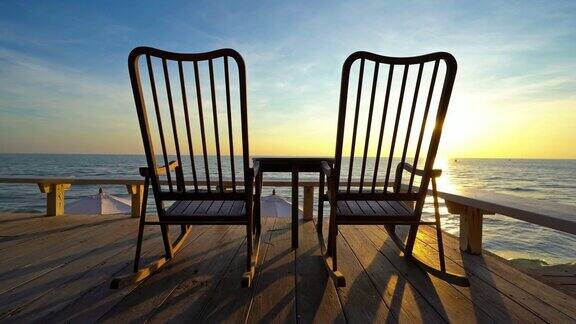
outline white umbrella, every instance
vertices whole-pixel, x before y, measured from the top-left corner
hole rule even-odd
[[[131,204],[130,200],[107,194],[100,188],[98,194],[84,198],[78,200],[65,208],[66,213],[79,214],[108,214],[131,213]]]
[[[291,218],[292,212],[292,207],[291,203],[280,197],[274,194],[261,198],[261,215],[264,217],[280,217]],[[299,215],[302,216],[302,211],[299,209]]]

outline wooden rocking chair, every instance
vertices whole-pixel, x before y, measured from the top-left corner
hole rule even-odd
[[[349,56],[343,65],[337,129],[337,137],[334,168],[328,163],[322,163],[323,173],[327,180],[328,193],[326,198],[330,204],[328,240],[325,245],[322,233],[322,216],[319,212],[318,232],[326,265],[337,286],[346,286],[345,278],[338,269],[336,240],[339,225],[383,225],[393,241],[407,257],[411,257],[419,225],[436,225],[441,271],[445,273],[445,267],[435,178],[439,177],[442,171],[433,169],[435,159],[457,69],[456,59],[448,53],[435,53],[416,57],[400,58],[386,57],[367,52],[356,52]],[[430,180],[432,184],[436,221],[430,222],[420,220]],[[350,76],[353,66],[359,77],[354,99],[349,102],[348,95]],[[409,225],[409,232],[405,245],[396,232],[395,225]],[[365,67],[372,68],[371,83],[363,82]],[[350,154],[347,165],[342,163],[344,147]],[[394,182],[390,184],[392,164],[396,164]],[[421,153],[425,153],[423,169],[418,168]],[[387,81],[378,86],[378,79],[382,73]],[[356,147],[357,137],[364,134],[363,138]],[[361,166],[359,171],[353,168],[356,162]],[[363,97],[363,88],[370,91]],[[367,158],[369,154],[375,154],[374,159]],[[362,156],[361,160],[355,161],[355,156]],[[405,175],[408,184],[402,183]],[[362,150],[359,155],[356,151],[357,147]],[[419,177],[419,186],[414,184]],[[355,176],[360,182],[353,182]],[[354,109],[346,109],[349,104]]]
[[[258,254],[261,228],[259,220],[253,221],[253,194],[255,174],[259,174],[257,164],[249,168],[249,151],[245,64],[240,54],[233,49],[223,49],[205,53],[191,54],[173,53],[147,47],[138,47],[131,52],[128,60],[129,72],[148,166],[139,170],[145,181],[133,274],[114,279],[111,284],[112,288],[141,281],[170,261],[182,247],[185,240],[191,231],[191,225],[241,225],[246,227],[248,253],[245,273],[241,282],[244,287],[250,286],[254,275]],[[139,267],[144,229],[148,225],[160,226],[165,252],[165,256],[143,268]],[[225,117],[228,138],[221,142],[218,119],[217,94],[214,62],[224,63],[220,88],[225,90],[221,111]],[[146,220],[146,200],[151,184],[158,214],[158,221]],[[235,167],[233,133],[241,132],[242,167]],[[180,235],[172,242],[169,233],[169,225],[180,225]],[[234,88],[230,86],[234,76],[231,72],[233,66],[228,66],[231,58],[236,64],[238,85]],[[206,105],[202,99],[202,85],[210,89],[211,105]],[[187,90],[185,79],[187,72],[193,75],[194,87]],[[161,150],[160,157],[164,165],[158,166],[154,144],[158,145],[158,137]],[[221,160],[223,145],[227,145],[230,163]],[[236,181],[236,169],[243,171],[243,189]],[[223,170],[226,166],[230,171],[231,181],[223,182]],[[163,82],[155,82],[154,69],[162,71]],[[208,151],[213,148],[216,162],[209,160]],[[169,162],[169,149],[176,153],[175,161]],[[208,65],[208,73],[201,74],[200,64]],[[201,75],[209,74],[209,82],[201,83]],[[140,74],[140,64],[147,70],[147,78]],[[143,83],[151,91],[151,97],[146,98]],[[177,71],[174,78],[170,78],[170,67]],[[145,104],[151,101],[153,108],[148,111]],[[195,97],[195,104],[187,101],[189,97]],[[205,117],[211,115],[211,122],[205,122]],[[197,162],[194,151],[201,153]],[[192,181],[185,181],[185,175],[191,176]],[[160,95],[160,85],[167,95]],[[240,116],[233,119],[233,110]],[[210,179],[215,172],[218,180]],[[238,100],[234,100],[234,90],[236,90]],[[200,141],[192,136],[199,133]],[[239,123],[239,127],[233,128],[234,122]],[[156,133],[151,131],[151,126],[155,126]],[[165,202],[173,202],[170,206],[166,207]],[[205,112],[202,105],[209,106]],[[172,87],[179,89],[172,93]],[[206,177],[201,180],[202,172]],[[207,139],[211,132],[213,137]]]

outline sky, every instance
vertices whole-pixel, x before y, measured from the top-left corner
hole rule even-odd
[[[143,152],[127,69],[127,55],[133,47],[144,45],[179,52],[201,52],[229,46],[242,54],[247,64],[251,154],[256,155],[334,155],[339,86],[342,63],[353,51],[364,50],[390,56],[412,56],[438,51],[450,51],[458,60],[458,72],[438,155],[451,158],[576,158],[576,1],[301,1],[45,1],[1,1],[0,6],[0,153],[78,153],[135,154]]]

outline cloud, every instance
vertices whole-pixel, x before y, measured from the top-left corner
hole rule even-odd
[[[554,102],[574,99],[576,26],[574,2],[542,3],[538,2],[504,3],[498,1],[466,2],[411,2],[393,3],[374,1],[331,3],[294,1],[288,3],[239,5],[203,4],[201,10],[188,4],[161,15],[152,26],[146,18],[156,16],[156,4],[140,5],[138,18],[115,13],[96,13],[97,23],[77,32],[43,39],[42,22],[32,26],[23,26],[13,21],[9,32],[0,32],[0,124],[18,123],[25,119],[30,132],[50,137],[47,125],[67,128],[70,134],[105,131],[111,137],[129,138],[139,143],[137,136],[127,134],[138,131],[126,69],[106,70],[107,75],[99,69],[108,63],[123,61],[133,43],[143,43],[178,51],[201,51],[224,47],[236,48],[246,58],[252,133],[270,135],[267,142],[299,140],[293,133],[331,136],[337,109],[341,67],[346,56],[356,50],[368,50],[392,56],[410,56],[441,50],[452,52],[460,64],[452,102],[458,113],[494,115],[501,110],[514,109],[521,113],[554,108]],[[82,67],[74,57],[84,58],[84,54],[92,51],[98,53]],[[118,150],[129,146],[128,141],[110,142]],[[56,52],[60,45],[66,45],[66,55]],[[90,12],[81,12],[78,16],[89,21]],[[48,47],[52,55],[40,58]],[[87,150],[96,144],[86,141]],[[6,127],[1,127],[0,134],[5,135]]]
[[[16,137],[14,132],[28,139],[28,142],[20,140],[16,150],[28,151],[27,144],[32,146],[40,138],[58,137],[54,132],[66,133],[71,136],[66,142],[73,142],[93,134],[105,133],[104,140],[117,136],[122,137],[128,132],[138,132],[131,94],[127,80],[97,78],[89,73],[52,63],[5,48],[0,48],[0,73],[2,77],[0,84],[0,114],[2,118],[0,132],[4,148],[8,146],[7,139]],[[90,151],[91,143],[87,142],[81,144],[86,151]],[[50,147],[46,147],[44,151],[50,151]],[[54,146],[61,147],[54,142]]]

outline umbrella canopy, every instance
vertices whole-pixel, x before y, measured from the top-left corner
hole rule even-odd
[[[269,196],[263,197],[261,199],[261,213],[262,217],[281,217],[290,218],[292,214],[292,206],[289,202],[282,198],[274,194]],[[299,215],[302,216],[302,211],[299,209]]]
[[[131,209],[131,204],[130,200],[107,194],[100,187],[99,194],[80,199],[71,204],[65,208],[66,213],[81,214],[109,214],[130,213]]]

